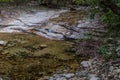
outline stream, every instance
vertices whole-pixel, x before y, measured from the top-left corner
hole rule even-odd
[[[75,39],[77,38],[81,38],[85,37],[84,33],[88,32],[87,31],[82,29],[82,30],[79,28],[85,28],[83,27],[89,26],[91,27],[92,25],[89,19],[88,20],[85,16],[87,12],[83,9],[85,8],[83,7],[80,8],[79,7],[77,11],[71,11],[68,9],[58,9],[40,8],[35,8],[29,9],[31,8],[26,8],[26,10],[19,9],[14,11],[7,11],[5,10],[1,11],[1,15],[2,14],[0,23],[1,27],[0,32],[5,33],[9,33],[24,32],[33,33],[38,35],[43,36],[50,39],[59,40],[64,40],[67,36],[67,38],[71,38]]]
[[[80,68],[81,64],[80,66],[81,61],[86,60],[86,58],[75,55],[75,51],[70,51],[73,47],[74,43],[67,40],[71,39],[75,39],[86,38],[85,33],[89,33],[87,32],[92,29],[93,30],[97,28],[99,28],[95,26],[98,25],[97,20],[92,21],[87,18],[87,13],[85,9],[88,9],[83,7],[79,8],[78,7],[76,11],[71,11],[68,9],[52,9],[41,7],[20,7],[18,8],[12,7],[4,9],[1,11],[0,20],[0,52],[1,50],[0,59],[0,76],[2,80],[44,80],[40,78],[47,76],[50,76],[56,73],[73,73]]]

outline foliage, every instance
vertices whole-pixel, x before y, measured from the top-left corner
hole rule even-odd
[[[0,0],[0,2],[13,2],[13,0]]]
[[[94,18],[94,15],[97,13],[101,15],[101,21],[102,21],[110,25],[111,26],[115,26],[120,25],[120,16],[119,16],[112,12],[112,10],[106,7],[102,4],[101,3],[102,0],[74,0],[75,2],[79,4],[80,2],[80,4],[83,3],[88,3],[91,7],[91,9],[90,18]],[[119,6],[120,6],[120,0],[112,0],[113,3]]]
[[[105,46],[101,46],[100,48],[99,46],[99,53],[106,58],[108,58],[108,53],[107,55],[108,52]]]
[[[116,52],[117,54],[116,49],[117,47],[114,42],[116,37],[120,37],[120,26],[119,28],[120,24],[120,15],[116,14],[111,8],[104,5],[104,3],[103,5],[101,1],[108,1],[106,0],[75,0],[75,2],[79,4],[83,3],[87,3],[89,4],[91,9],[90,14],[90,18],[93,19],[96,14],[99,14],[101,17],[101,21],[108,24],[109,28],[108,26],[108,33],[106,34],[107,38],[112,37],[114,37],[114,41],[113,39],[112,43],[114,43],[110,46],[107,45],[110,43],[112,42],[108,42],[106,44],[102,45],[99,47],[99,51],[100,55],[101,55],[107,60],[112,59],[116,59],[117,55]],[[120,0],[112,0],[112,3],[118,6],[119,8],[120,6]]]
[[[88,4],[88,0],[73,0],[73,2],[75,2],[77,4]]]
[[[114,45],[113,45],[110,47],[108,47],[103,45],[99,47],[99,54],[103,56],[106,60],[113,59],[114,61],[117,57],[116,51],[117,47]]]

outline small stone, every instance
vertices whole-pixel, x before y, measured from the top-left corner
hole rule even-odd
[[[57,78],[56,80],[68,80],[64,77],[59,77],[61,78]]]
[[[54,74],[53,77],[57,79],[58,78],[63,77],[63,74]]]
[[[93,74],[89,74],[88,77],[89,80],[99,80],[98,76],[97,78],[96,75]]]
[[[49,76],[44,76],[43,78],[39,78],[38,80],[49,80]]]
[[[40,44],[40,48],[46,48],[48,46],[46,44],[42,44],[41,46]]]
[[[64,74],[64,77],[69,78],[75,77],[73,76],[76,75],[72,73],[70,74]]]
[[[120,74],[119,77],[120,79]]]
[[[5,45],[8,43],[5,41],[0,41],[0,45],[4,46]]]
[[[81,77],[86,77],[88,75],[88,71],[78,71],[77,73],[76,71],[76,76]]]
[[[2,19],[0,17],[0,22],[2,22]]]
[[[87,67],[91,66],[91,62],[89,61],[82,61],[81,64],[83,67]]]
[[[120,51],[120,46],[118,46],[116,50],[116,52]]]
[[[110,66],[110,71],[113,71],[114,69],[114,67],[112,66]]]
[[[49,80],[56,80],[56,78],[52,77],[51,76]]]

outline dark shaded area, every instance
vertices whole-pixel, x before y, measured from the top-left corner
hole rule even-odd
[[[102,0],[101,3],[108,8],[112,10],[115,14],[120,15],[120,7],[118,6],[110,0]]]
[[[97,55],[99,47],[102,43],[102,40],[96,40],[90,39],[92,40],[81,40],[77,43],[76,48],[76,54],[80,56],[85,56],[83,57],[87,56],[94,57]]]

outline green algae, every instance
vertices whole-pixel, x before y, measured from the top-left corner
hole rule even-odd
[[[0,74],[4,76],[10,77],[13,80],[36,80],[44,76],[49,76],[59,70],[63,71],[66,70],[69,72],[73,72],[78,69],[80,65],[79,65],[81,60],[83,60],[83,58],[76,58],[76,57],[73,52],[65,51],[66,49],[71,47],[73,43],[72,42],[55,40],[50,40],[43,37],[37,36],[39,35],[27,34],[22,34],[24,33],[19,34],[15,34],[11,33],[12,34],[1,33],[0,36],[0,40],[8,41],[6,42],[8,43],[4,46],[0,46],[1,47],[0,62]],[[45,48],[41,48],[41,45],[46,45],[46,47]]]

